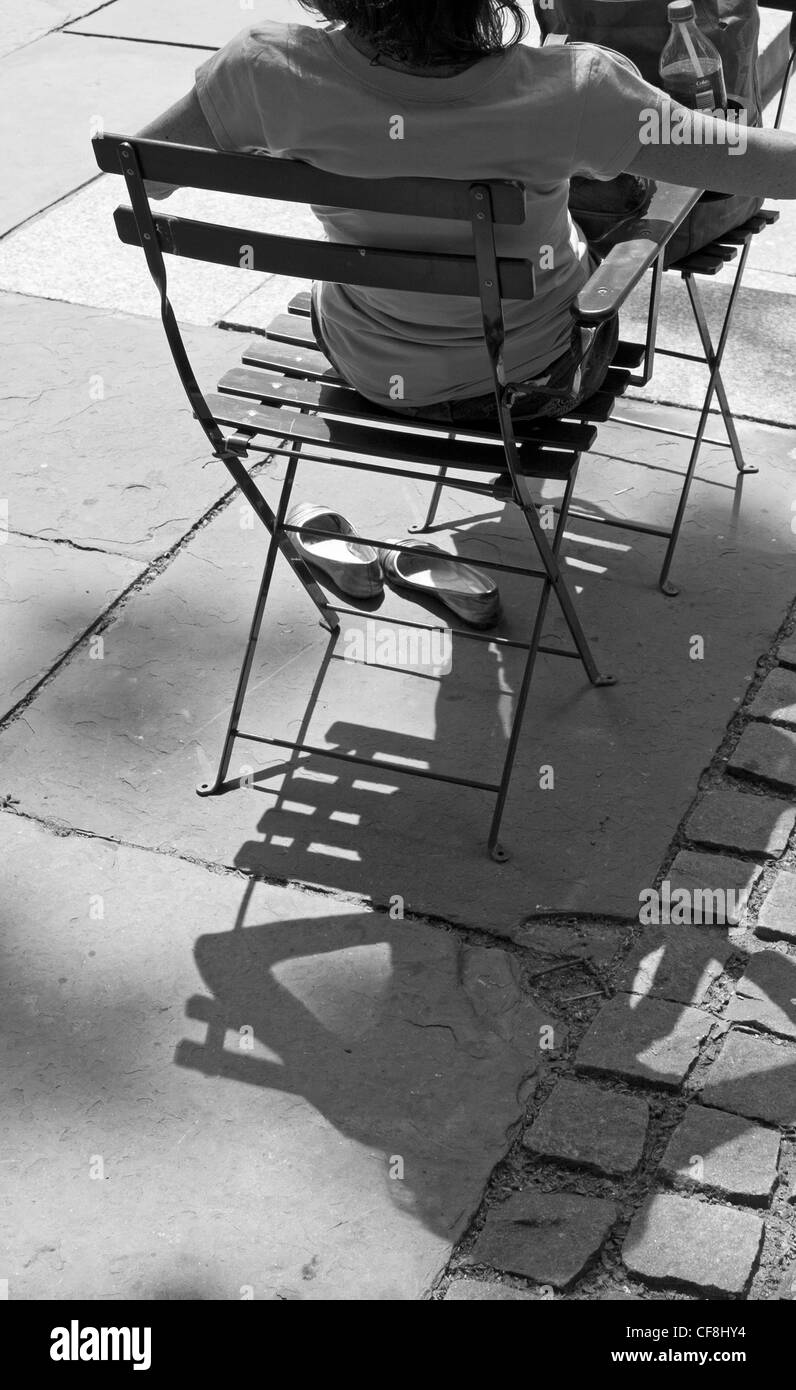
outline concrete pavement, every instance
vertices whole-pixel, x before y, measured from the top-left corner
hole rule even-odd
[[[667,603],[654,588],[659,542],[573,523],[566,559],[587,631],[617,688],[593,692],[567,664],[544,661],[529,715],[505,826],[513,861],[501,868],[482,856],[486,799],[392,776],[344,777],[325,760],[280,766],[252,789],[200,802],[192,787],[213,768],[265,544],[206,449],[171,366],[141,254],[117,244],[109,214],[122,196],[117,180],[95,178],[89,143],[92,119],[133,130],[188,87],[202,52],[257,15],[221,0],[161,10],[118,0],[86,15],[64,6],[12,7],[1,60],[10,124],[40,73],[50,142],[28,123],[6,145],[20,152],[0,252],[5,348],[8,524],[1,600],[9,638],[0,714],[6,978],[13,1202],[2,1254],[13,1297],[273,1298],[568,1297],[771,1297],[782,1291],[793,1212],[792,886],[796,857],[786,811],[796,786],[792,642],[781,643],[793,590],[792,484],[796,437],[792,392],[793,206],[755,249],[727,379],[747,453],[762,471],[738,488],[725,450],[707,449],[677,561],[681,598]],[[493,649],[459,652],[442,680],[333,661],[313,716],[312,741],[360,752],[408,756],[478,776],[500,759],[516,669]],[[680,447],[638,425],[690,426],[695,386],[665,366],[652,393],[623,407],[630,425],[607,427],[582,473],[581,498],[594,512],[662,520],[672,512]],[[260,329],[289,297],[286,281],[185,264],[173,266],[174,302],[202,383],[211,389],[247,342],[233,327]],[[295,730],[323,652],[315,615],[280,571],[245,717],[252,729]],[[675,921],[655,941],[640,933],[639,894],[665,882],[688,891],[750,889],[749,904],[715,939]],[[467,508],[449,495],[442,543],[472,558],[518,549],[522,535],[500,508]],[[388,537],[420,516],[420,490],[395,483],[371,499],[345,474],[333,496],[351,519]],[[573,1122],[574,1096],[614,1115],[611,1156]],[[224,218],[233,200],[181,191],[173,211]],[[527,627],[528,595],[505,583],[505,636]],[[302,235],[307,214],[268,206],[269,226]],[[664,305],[663,333],[683,341],[674,282]],[[327,500],[324,467],[307,467],[306,497]],[[417,612],[394,595],[369,620]],[[261,486],[271,495],[282,464],[264,463]],[[571,1250],[565,1261],[546,1230],[564,1229]]]

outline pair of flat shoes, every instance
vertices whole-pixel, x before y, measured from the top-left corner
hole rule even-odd
[[[491,627],[501,613],[498,587],[490,577],[474,567],[453,558],[447,553],[423,540],[387,541],[378,548],[357,541],[354,529],[345,517],[335,511],[311,504],[300,504],[289,513],[286,524],[298,530],[290,533],[298,551],[306,560],[329,576],[339,590],[354,598],[373,598],[382,595],[385,577],[394,587],[417,591],[446,605],[461,619],[475,627]],[[434,551],[434,556],[405,553],[391,548],[399,544]],[[301,534],[304,527],[324,532],[322,536],[308,536]]]

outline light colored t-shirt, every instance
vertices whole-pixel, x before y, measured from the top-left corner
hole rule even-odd
[[[512,179],[526,184],[526,223],[495,229],[499,255],[532,259],[537,269],[535,299],[503,302],[507,333],[505,357],[509,380],[537,375],[568,347],[571,325],[569,306],[589,276],[588,248],[568,214],[568,179],[577,173],[607,180],[627,168],[639,148],[640,110],[657,106],[665,99],[628,61],[592,45],[516,46],[487,56],[452,78],[413,76],[371,63],[338,31],[262,22],[241,32],[196,71],[198,102],[221,149],[259,151],[308,162],[328,172],[368,178],[422,176],[465,180]],[[396,377],[403,382],[402,404],[419,405],[482,394],[492,388],[477,299],[329,284],[320,289],[320,314],[329,349],[348,381],[373,401],[394,405]],[[314,207],[330,241],[461,254],[473,251],[469,223]]]

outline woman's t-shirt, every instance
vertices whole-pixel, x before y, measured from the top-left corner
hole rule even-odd
[[[660,106],[664,93],[646,83],[627,60],[591,45],[515,46],[485,57],[457,75],[443,78],[410,75],[373,63],[350,44],[343,31],[262,22],[241,32],[196,71],[196,92],[205,117],[221,149],[257,151],[305,161],[328,172],[366,178],[421,176],[463,180],[512,179],[526,186],[526,223],[496,228],[497,250],[501,256],[530,258],[536,268],[536,295],[532,301],[504,301],[508,379],[537,375],[568,347],[571,325],[569,306],[590,275],[586,244],[567,212],[568,179],[577,173],[607,180],[627,168],[639,148],[640,111]],[[476,298],[401,292],[326,283],[320,293],[321,320],[330,351],[349,382],[368,397],[387,406],[395,403],[398,379],[402,404],[419,405],[482,394],[493,388]],[[331,241],[414,250],[472,253],[469,223],[318,207],[314,211]]]

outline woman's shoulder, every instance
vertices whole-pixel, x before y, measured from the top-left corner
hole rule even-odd
[[[315,26],[295,24],[263,19],[242,29],[230,39],[225,48],[252,63],[263,64],[293,66],[304,56],[311,57],[324,47],[325,31]]]

